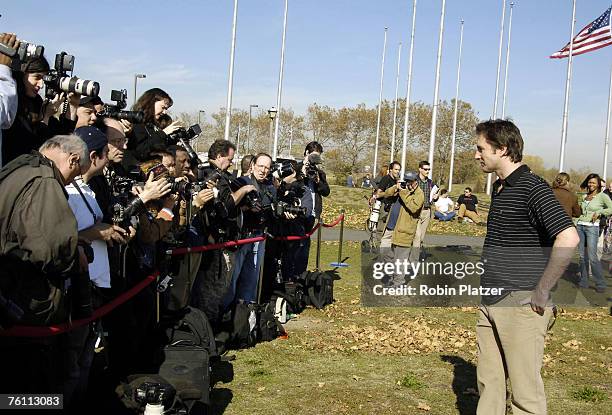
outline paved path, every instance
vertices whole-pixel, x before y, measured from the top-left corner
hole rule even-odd
[[[431,235],[427,234],[425,240],[425,245],[459,245],[482,246],[485,237],[466,236],[458,235]],[[361,230],[345,229],[344,232],[344,240],[351,241],[360,241],[369,239],[369,232]],[[332,228],[323,228],[322,235],[322,240],[326,241],[339,240],[339,226]],[[316,232],[311,239],[316,240]]]

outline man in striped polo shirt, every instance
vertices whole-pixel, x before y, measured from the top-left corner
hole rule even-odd
[[[523,140],[518,128],[510,121],[490,120],[476,126],[477,146],[475,157],[484,172],[497,174],[499,178],[494,185],[483,254],[484,272],[480,279],[483,293],[476,330],[478,345],[478,361],[477,374],[480,397],[477,410],[478,415],[506,414],[506,378],[510,380],[512,391],[512,414],[546,414],[546,398],[541,373],[545,335],[554,320],[550,291],[565,270],[580,240],[572,221],[562,208],[547,183],[522,163]],[[487,291],[498,293],[502,292],[498,295],[487,295]]]

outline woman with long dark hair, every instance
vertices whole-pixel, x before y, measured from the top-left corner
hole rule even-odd
[[[66,98],[66,93],[57,94],[52,100],[45,100],[38,94],[44,85],[43,78],[49,71],[49,65],[45,57],[26,59],[22,64],[19,71],[13,71],[12,75],[16,82],[17,87],[18,107],[15,120],[9,129],[3,131],[2,150],[2,164],[4,165],[15,158],[38,148],[49,138],[55,135],[70,133],[74,128],[74,122],[80,96],[76,94],[68,94],[69,104],[66,114],[62,115],[60,119],[53,117],[63,104]]]
[[[585,178],[580,187],[586,190],[586,194],[580,198],[581,215],[577,220],[577,229],[580,239],[579,250],[581,266],[581,276],[579,282],[580,288],[588,288],[589,284],[588,277],[589,277],[588,268],[586,263],[585,252],[588,257],[589,264],[595,281],[597,292],[604,292],[607,285],[602,273],[602,267],[597,255],[597,248],[599,233],[599,219],[601,215],[612,215],[612,200],[606,194],[602,192],[600,187],[601,179],[599,175],[592,173]]]
[[[178,120],[163,128],[161,123],[167,111],[173,104],[173,100],[166,92],[159,88],[152,88],[143,93],[133,106],[133,111],[142,111],[144,114],[144,123],[134,125],[128,141],[128,149],[138,161],[144,161],[150,158],[151,154],[157,151],[164,151],[167,146],[167,135],[172,133],[183,126]]]

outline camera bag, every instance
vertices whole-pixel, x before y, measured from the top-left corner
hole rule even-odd
[[[330,270],[326,271],[306,271],[299,276],[299,279],[302,283],[307,294],[306,299],[308,305],[311,305],[318,309],[322,309],[327,305],[333,303],[333,289],[334,281],[340,279],[340,278],[336,270]]]
[[[176,388],[178,395],[190,409],[195,405],[208,405],[210,401],[210,365],[209,360],[211,356],[217,356],[217,348],[212,328],[204,312],[196,308],[186,307],[184,316],[172,327],[167,330],[169,343],[163,350],[164,360],[159,369],[159,375],[166,379],[170,384]]]
[[[275,306],[270,303],[266,303],[262,305],[256,305],[257,327],[257,337],[258,341],[271,341],[286,333],[284,329],[275,315]]]

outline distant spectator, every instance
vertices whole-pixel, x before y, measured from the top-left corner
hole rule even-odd
[[[607,285],[605,278],[603,277],[601,264],[598,258],[597,251],[599,232],[599,220],[602,215],[607,216],[612,214],[612,201],[605,193],[601,192],[600,184],[601,180],[597,174],[591,172],[582,183],[581,188],[586,189],[587,193],[581,197],[580,203],[582,212],[576,223],[578,234],[580,238],[579,248],[579,252],[581,267],[581,276],[578,284],[580,288],[589,288],[589,274],[587,266],[588,260],[595,282],[597,292],[604,293]]]
[[[368,172],[364,178],[363,178],[361,186],[363,188],[371,188],[372,186],[370,175]]]
[[[241,163],[241,176],[249,176],[252,172],[252,167],[253,163],[254,155],[250,154],[247,154],[242,158]]]
[[[481,218],[477,211],[478,204],[478,200],[476,196],[472,194],[472,190],[470,187],[466,187],[463,195],[459,196],[457,200],[458,210],[458,216],[461,221],[465,221],[465,217],[469,219],[475,223],[479,224],[483,223]]]
[[[552,186],[554,194],[564,210],[571,217],[580,217],[581,211],[576,194],[570,190],[569,185],[570,181],[570,177],[567,173],[561,172],[556,176]]]
[[[448,195],[448,191],[445,189],[441,189],[440,191],[438,200],[434,203],[434,216],[441,221],[449,221],[453,219],[456,214],[454,211],[454,203]]]
[[[354,184],[353,178],[352,174],[349,174],[347,178],[346,185],[347,187],[351,187],[351,188],[355,187]]]

